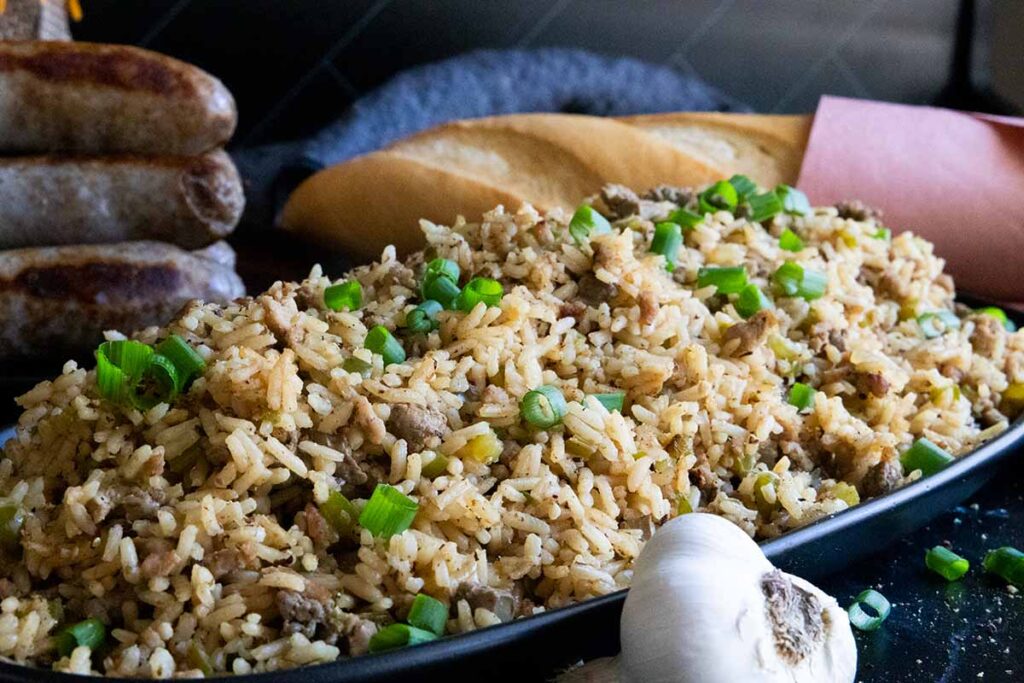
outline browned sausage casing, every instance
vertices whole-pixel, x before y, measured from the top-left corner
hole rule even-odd
[[[227,154],[219,151],[195,157],[0,157],[0,248],[87,243],[105,243],[149,239],[171,242],[187,248],[200,248],[232,232],[244,209],[244,195],[240,177]]]
[[[132,153],[194,155],[222,146],[233,134],[237,116],[233,96],[219,80],[195,67],[157,53],[129,46],[47,41],[0,42],[0,153],[74,152],[87,153],[127,152]]]
[[[244,295],[244,286],[233,269],[233,253],[225,243],[216,243],[204,251],[190,252],[160,242],[133,242],[114,245],[73,246],[11,250],[0,254],[0,360],[79,353],[101,343],[103,331],[114,329],[129,333],[148,326],[167,323],[188,301],[195,299],[224,302]]]

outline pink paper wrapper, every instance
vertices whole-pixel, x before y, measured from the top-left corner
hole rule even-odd
[[[884,211],[883,222],[895,232],[909,229],[934,243],[961,291],[1012,303],[1024,303],[1024,285],[1020,276],[1024,269],[1024,119],[974,115],[936,108],[901,105],[824,96],[817,109],[798,183],[814,205],[832,204],[842,200],[859,199]]]

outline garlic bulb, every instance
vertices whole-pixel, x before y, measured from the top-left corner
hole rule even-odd
[[[849,683],[855,679],[857,650],[846,613],[832,598],[805,580],[779,571],[767,560],[755,542],[736,526],[719,516],[695,513],[672,519],[653,535],[638,559],[621,619],[621,654],[613,659],[598,660],[561,676],[560,682],[684,683]]]

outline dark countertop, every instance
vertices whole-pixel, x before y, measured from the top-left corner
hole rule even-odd
[[[892,613],[879,630],[869,633],[856,632],[859,654],[858,682],[896,683],[930,681],[945,683],[976,681],[985,683],[1024,680],[1024,590],[1014,594],[1003,581],[985,575],[981,562],[987,550],[1008,544],[1024,549],[1024,467],[1019,459],[999,471],[994,480],[966,504],[939,516],[934,523],[900,542],[830,578],[817,583],[846,607],[860,591],[871,586],[882,593],[892,602]],[[925,550],[946,541],[958,553],[971,561],[971,571],[959,581],[950,583],[924,567]]]

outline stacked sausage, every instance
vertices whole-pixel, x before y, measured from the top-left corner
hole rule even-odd
[[[234,268],[234,252],[221,240],[235,228],[245,204],[240,176],[221,146],[231,138],[237,119],[233,97],[219,80],[192,66],[146,50],[125,46],[49,41],[0,42],[0,250],[0,310],[0,359],[79,352],[99,342],[104,329],[130,330],[160,323],[192,298],[222,302],[245,294]]]

